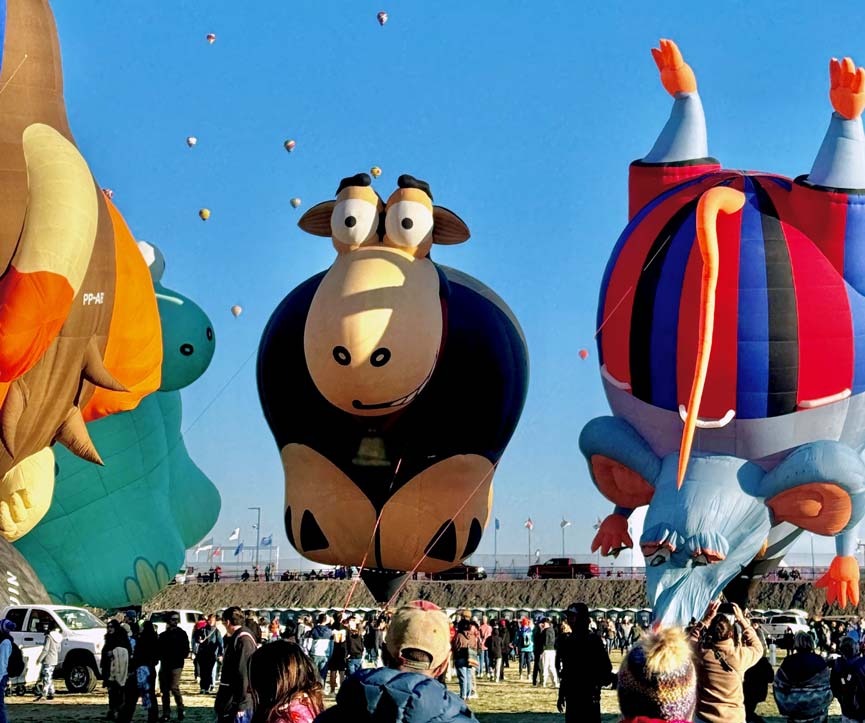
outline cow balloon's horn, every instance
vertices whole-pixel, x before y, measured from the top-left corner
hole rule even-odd
[[[66,319],[86,273],[95,241],[99,209],[96,187],[87,165],[75,146],[57,131],[45,124],[32,124],[24,130],[22,139],[28,177],[29,194],[27,212],[17,249],[0,283],[0,381],[8,382],[18,378],[35,364],[54,340]]]
[[[719,213],[732,214],[737,212],[744,206],[745,198],[743,192],[727,187],[715,187],[703,194],[698,203],[696,217],[696,231],[703,264],[701,288],[699,331],[696,363],[681,443],[677,479],[677,486],[681,488],[686,472],[707,374],[713,338],[715,305],[719,266],[717,223]]]
[[[69,451],[83,459],[100,465],[104,464],[90,437],[80,409],[76,407],[72,407],[57,432],[54,440],[65,446]]]

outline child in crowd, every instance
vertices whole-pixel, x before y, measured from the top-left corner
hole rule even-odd
[[[311,723],[324,709],[322,687],[315,666],[298,645],[280,640],[261,647],[250,657],[250,685],[255,705],[252,723]]]

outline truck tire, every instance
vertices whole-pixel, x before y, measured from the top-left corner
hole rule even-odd
[[[95,689],[98,679],[97,674],[91,663],[82,656],[77,656],[64,664],[65,683],[68,693],[90,693]]]

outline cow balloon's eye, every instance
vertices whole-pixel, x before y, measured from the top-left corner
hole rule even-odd
[[[385,228],[388,238],[398,246],[406,248],[416,248],[431,238],[433,227],[433,218],[432,211],[425,205],[419,202],[403,200],[393,204],[388,210],[385,219]]]
[[[656,553],[651,559],[649,564],[653,567],[657,567],[666,563],[669,559],[671,554],[669,548],[660,548]]]
[[[378,207],[366,200],[355,198],[350,198],[335,204],[331,217],[331,231],[334,239],[341,244],[351,247],[355,247],[370,239],[377,232],[378,222]]]

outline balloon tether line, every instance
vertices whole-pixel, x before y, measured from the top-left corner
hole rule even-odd
[[[0,89],[0,94],[2,94],[18,72],[28,58],[28,54],[25,53],[22,59],[18,65],[8,78]]]
[[[243,369],[257,351],[257,347],[254,347],[252,351],[249,355],[220,389],[194,420],[190,423],[182,433],[183,435],[187,434],[221,396]]]

